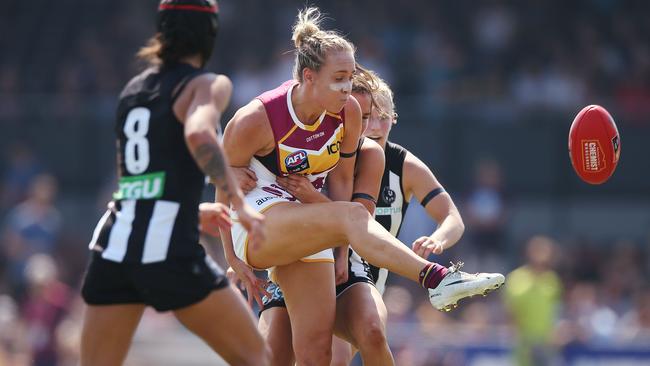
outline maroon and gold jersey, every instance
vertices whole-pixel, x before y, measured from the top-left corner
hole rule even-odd
[[[269,171],[278,176],[292,174],[306,175],[313,182],[324,176],[337,165],[339,158],[339,151],[344,133],[344,110],[337,114],[324,111],[314,125],[306,125],[299,120],[294,110],[291,100],[292,89],[298,84],[295,80],[290,80],[273,90],[265,92],[257,98],[263,103],[274,134],[275,144],[274,150],[266,156],[255,156]]]

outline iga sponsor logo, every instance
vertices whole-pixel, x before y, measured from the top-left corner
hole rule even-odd
[[[299,150],[287,156],[284,161],[288,173],[294,173],[302,171],[308,169],[309,167],[308,155],[306,151],[302,150]]]

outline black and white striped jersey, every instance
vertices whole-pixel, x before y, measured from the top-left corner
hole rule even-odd
[[[183,124],[179,122],[173,111],[173,105],[176,98],[191,79],[207,71],[180,63],[165,66],[149,68],[131,80],[121,93],[117,110],[116,132],[117,138],[118,188],[108,209],[96,227],[89,248],[102,252],[102,258],[116,262],[145,263],[161,262],[169,258],[191,257],[203,251],[199,244],[198,217],[198,207],[206,178],[193,159],[185,143]]]
[[[403,171],[403,167],[407,152],[407,150],[400,145],[387,141],[385,148],[385,167],[375,212],[375,220],[394,236],[397,237],[409,203],[406,199],[402,181]],[[388,273],[386,269],[370,265],[370,270],[375,281],[376,286],[380,293],[383,293]]]

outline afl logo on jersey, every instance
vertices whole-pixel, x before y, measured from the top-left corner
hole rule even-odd
[[[388,186],[385,186],[382,192],[382,198],[385,203],[390,205],[391,204],[395,201],[396,197],[396,195],[394,191]]]
[[[305,170],[309,168],[309,163],[308,156],[307,152],[303,150],[299,150],[289,155],[285,158],[285,164],[288,173],[296,173]]]

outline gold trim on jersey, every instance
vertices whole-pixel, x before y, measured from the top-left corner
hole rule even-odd
[[[319,117],[319,119],[312,125],[301,124],[303,125],[301,126],[299,126],[300,127],[305,130],[312,132],[318,129],[318,128],[324,119],[325,115],[325,113]],[[298,126],[298,125],[295,124],[295,120],[294,123],[294,124],[297,128]]]
[[[278,142],[278,144],[280,144],[286,140],[298,127],[298,126],[294,124],[294,125]]]
[[[326,111],[326,115],[331,116],[329,117],[333,117],[339,120],[342,120],[342,117],[338,114],[336,114],[329,112]]]
[[[303,258],[299,260],[299,261],[307,263],[335,263],[335,260],[333,259],[321,258],[323,259],[317,259]]]

